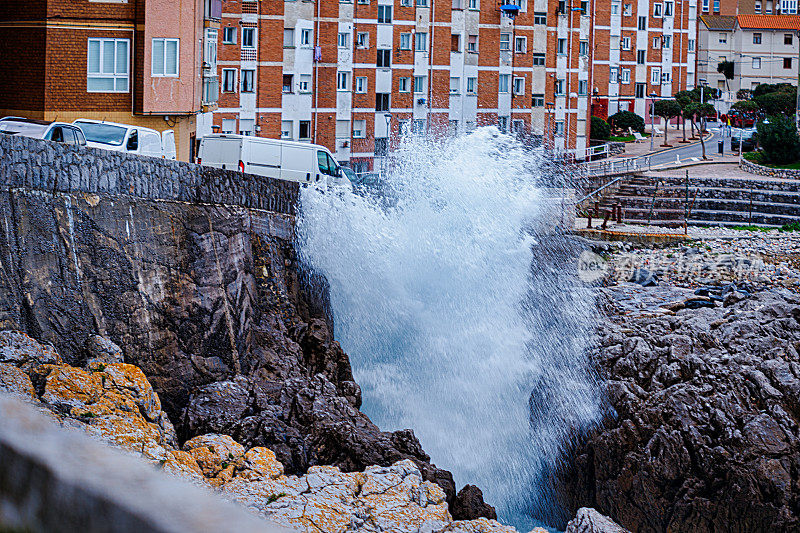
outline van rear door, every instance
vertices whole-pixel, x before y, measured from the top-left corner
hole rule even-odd
[[[163,154],[166,159],[176,160],[176,150],[175,135],[173,130],[164,130],[161,135],[162,138]]]
[[[283,144],[281,146],[281,179],[303,183],[314,183],[317,174],[316,170],[317,164],[315,150],[310,146]]]
[[[231,137],[209,137],[202,138],[200,154],[202,165],[229,170],[238,170],[239,162],[241,160],[242,144],[241,138]]]

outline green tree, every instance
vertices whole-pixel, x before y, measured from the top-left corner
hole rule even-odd
[[[668,121],[673,118],[680,116],[682,111],[681,107],[677,101],[673,99],[666,99],[664,100],[659,100],[655,102],[653,111],[655,115],[664,118],[665,122],[664,135],[664,142],[663,146],[669,146],[667,142]]]
[[[752,92],[753,97],[755,97],[775,92],[790,92],[795,89],[795,86],[789,83],[781,83],[777,84],[759,84]]]
[[[601,118],[596,116],[591,116],[590,133],[590,138],[598,140],[608,140],[611,133],[611,129],[609,125],[606,121]]]
[[[682,142],[687,142],[685,129],[686,119],[690,119],[686,113],[686,107],[697,100],[695,100],[696,92],[688,90],[684,90],[682,91],[678,91],[674,96],[675,99],[681,107],[681,116],[684,120],[682,122],[682,129],[683,137]]]
[[[781,90],[779,91],[774,91],[762,94],[753,98],[754,100],[767,115],[775,115],[779,114],[794,115],[796,107],[796,90],[788,91]]]
[[[760,109],[759,104],[752,100],[742,100],[734,103],[731,107],[732,109],[743,112],[755,112]]]
[[[719,63],[717,67],[717,72],[724,75],[726,82],[726,87],[728,87],[728,80],[734,80],[734,71],[735,63],[732,61],[727,61],[727,60]]]
[[[705,123],[707,118],[716,116],[716,111],[713,105],[706,102],[702,103],[698,102],[693,102],[688,105],[684,111],[685,115],[689,117],[692,123],[693,130],[697,121],[701,122],[699,128],[702,154],[703,160],[707,159],[703,135],[702,133],[705,129]]]
[[[757,138],[767,161],[776,164],[783,164],[792,163],[800,159],[800,140],[793,119],[784,115],[772,115],[767,120],[757,123]]]
[[[617,130],[627,131],[630,127],[633,131],[644,132],[644,120],[641,116],[629,111],[619,111],[609,117],[608,122],[610,126]]]

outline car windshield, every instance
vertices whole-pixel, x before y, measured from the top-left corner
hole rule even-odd
[[[77,121],[74,123],[79,126],[83,131],[87,141],[118,146],[123,143],[127,129],[122,127],[107,124]]]
[[[6,121],[0,121],[0,132],[12,135],[19,135],[28,137],[41,138],[43,137],[49,126],[48,124],[42,124],[30,122]]]

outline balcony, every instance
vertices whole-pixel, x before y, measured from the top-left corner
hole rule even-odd
[[[219,21],[222,16],[222,0],[205,0],[204,5],[204,16],[206,20]]]
[[[258,0],[242,0],[242,14],[258,14]]]

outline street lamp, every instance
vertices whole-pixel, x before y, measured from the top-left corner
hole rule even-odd
[[[553,110],[555,103],[553,102],[546,102],[546,118],[545,116],[546,124],[545,128],[546,130],[546,137],[549,138],[551,151],[553,150],[555,145],[554,137],[555,133],[552,122],[554,121]]]
[[[651,119],[651,123],[650,146],[651,153],[654,149],[654,138],[655,134],[654,121],[654,105],[655,99],[657,95],[654,90],[650,95],[651,101],[650,111]]]

